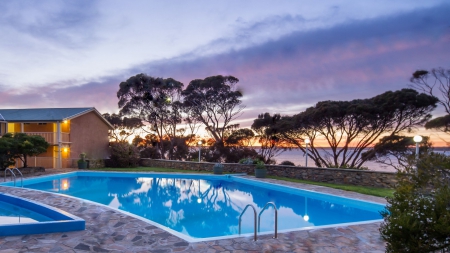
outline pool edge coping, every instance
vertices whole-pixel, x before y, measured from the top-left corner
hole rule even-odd
[[[268,184],[277,187],[285,187],[294,190],[304,191],[316,194],[325,195],[351,200],[354,200],[379,205],[387,205],[385,204],[367,200],[359,199],[311,190],[293,187],[292,186],[263,181],[257,179],[245,178],[241,177],[249,175],[245,173],[229,174],[220,174],[189,173],[169,172],[153,172],[147,171],[143,172],[133,171],[128,172],[124,171],[101,171],[91,170],[87,171],[83,170],[74,171],[28,178],[27,180],[38,180],[42,178],[54,177],[58,177],[66,175],[82,173],[96,173],[133,174],[144,174],[167,175],[183,175],[199,177],[203,176],[210,177],[235,177],[245,181],[249,181],[257,184]],[[102,206],[114,211],[118,211],[123,214],[130,216],[154,226],[182,239],[190,243],[208,242],[208,241],[232,239],[243,237],[252,237],[254,233],[221,236],[205,238],[195,238],[188,236],[164,226],[151,220],[139,216],[132,213],[92,201],[68,195],[62,193],[50,192],[41,190],[26,188],[21,188],[30,191],[34,191],[53,194],[60,196],[67,197],[91,204]],[[356,225],[369,224],[383,222],[383,219],[376,219],[378,220],[361,221],[318,226],[314,226],[292,229],[278,230],[278,233],[285,233],[309,230],[314,230],[330,228],[345,227]],[[274,233],[270,231],[265,232],[257,232],[258,236],[263,235],[269,235]],[[6,185],[1,181],[0,186],[13,188],[19,186]],[[324,186],[318,186],[329,189],[340,190]],[[372,196],[367,194],[358,193],[359,195]],[[289,182],[296,184],[301,184],[303,183]],[[272,179],[279,181],[283,182],[282,180]]]

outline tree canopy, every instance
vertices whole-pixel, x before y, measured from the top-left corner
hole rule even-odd
[[[431,117],[430,113],[436,106],[437,98],[411,89],[403,89],[398,91],[389,91],[369,99],[357,99],[350,101],[322,101],[300,113],[291,117],[283,117],[279,127],[286,141],[300,148],[305,151],[302,141],[305,138],[309,138],[311,142],[308,154],[318,167],[360,168],[368,159],[360,155],[368,149],[383,135],[396,135],[403,131],[409,131],[413,128],[420,126]],[[323,138],[331,149],[331,153],[321,148],[316,147],[315,142],[318,137]],[[320,154],[319,149],[325,151],[326,155]]]
[[[425,129],[434,129],[450,134],[450,69],[437,68],[430,71],[424,70],[418,70],[413,73],[411,79],[411,86],[419,91],[424,92],[432,96],[438,97],[438,104],[443,106],[447,115],[442,116],[431,120],[425,124]]]
[[[2,136],[0,143],[0,150],[3,162],[3,166],[9,164],[12,162],[11,158],[17,158],[23,161],[23,167],[28,167],[27,160],[27,156],[35,156],[40,154],[46,152],[49,145],[43,137],[35,135],[28,135],[24,133],[17,133],[13,134],[7,133]]]
[[[122,117],[119,115],[114,113],[112,114],[106,113],[102,115],[110,124],[114,126],[114,130],[109,132],[109,138],[116,142],[127,142],[129,137],[135,134],[136,130],[144,126],[141,119],[133,117],[131,118],[126,117]]]
[[[224,144],[225,132],[239,125],[231,125],[231,121],[235,119],[239,116],[244,108],[241,101],[242,93],[235,87],[239,80],[232,76],[223,76],[219,75],[205,78],[192,80],[182,93],[184,100],[184,107],[189,116],[202,123],[205,127],[205,128],[215,140],[218,144]]]
[[[183,85],[182,83],[174,79],[170,78],[165,79],[152,77],[145,74],[140,74],[131,77],[124,82],[120,82],[120,87],[117,96],[119,100],[118,104],[120,109],[120,114],[130,116],[134,118],[138,118],[150,126],[150,131],[154,131],[159,138],[158,147],[161,157],[165,157],[165,147],[163,143],[163,139],[166,135],[169,139],[175,138],[176,125],[181,122],[180,109],[180,102],[178,102]]]
[[[276,114],[272,115],[266,112],[266,113],[258,115],[258,118],[253,121],[251,128],[257,133],[258,141],[261,145],[259,155],[263,162],[267,164],[276,163],[272,158],[286,150],[284,143],[284,139],[280,138],[279,132],[279,127],[277,124],[281,119],[280,114]]]

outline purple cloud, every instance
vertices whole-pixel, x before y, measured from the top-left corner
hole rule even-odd
[[[217,46],[241,39],[246,33],[237,33],[235,37],[215,41],[192,52],[178,57],[138,65],[119,74],[101,78],[101,81],[86,83],[80,86],[65,85],[61,87],[53,85],[20,93],[19,91],[0,92],[2,106],[19,107],[33,107],[94,106],[102,112],[117,111],[117,102],[116,93],[120,82],[135,74],[142,73],[160,77],[171,77],[181,81],[186,85],[191,80],[219,74],[235,76],[240,79],[239,87],[244,93],[244,101],[247,109],[240,120],[244,126],[248,126],[258,113],[266,112],[288,114],[297,113],[322,100],[348,100],[358,98],[368,98],[388,90],[396,90],[407,87],[409,77],[416,69],[428,69],[441,66],[446,68],[450,67],[449,55],[450,51],[450,5],[444,4],[433,8],[416,10],[400,14],[359,21],[348,21],[335,26],[311,30],[293,32],[263,43],[227,50],[218,54],[212,53]],[[289,15],[274,19],[277,23],[293,22],[293,18]],[[250,24],[247,30],[260,29],[261,24]],[[302,23],[302,17],[296,17],[294,22]]]

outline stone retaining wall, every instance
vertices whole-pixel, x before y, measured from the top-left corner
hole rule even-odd
[[[320,182],[366,186],[389,188],[393,188],[397,182],[396,173],[390,172],[366,171],[345,169],[327,168],[305,167],[274,165],[266,165],[268,175],[292,178]],[[195,171],[212,171],[214,163],[200,162],[177,161],[171,160],[149,159],[141,159],[140,166],[155,167],[170,168]],[[243,173],[254,174],[254,165],[248,165],[229,163],[224,163],[223,171],[233,173]]]

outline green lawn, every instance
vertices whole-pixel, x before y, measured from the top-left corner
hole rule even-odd
[[[288,178],[284,177],[271,176],[267,176],[270,178],[287,181],[314,185],[322,186],[349,191],[351,191],[363,194],[375,196],[380,197],[392,197],[394,192],[394,190],[393,189],[383,188],[369,187],[363,186],[347,185],[328,183],[308,181],[304,180]]]
[[[272,176],[268,177],[274,179],[300,183],[315,185],[324,186],[332,188],[355,192],[363,194],[381,197],[393,196],[394,189],[381,188],[358,186],[327,183],[309,181],[282,177]],[[137,172],[166,172],[189,173],[193,173],[212,174],[211,172],[201,171],[195,171],[175,169],[168,168],[146,167],[139,167],[135,168],[106,168],[94,169],[101,171],[121,171],[128,172],[132,171]]]

